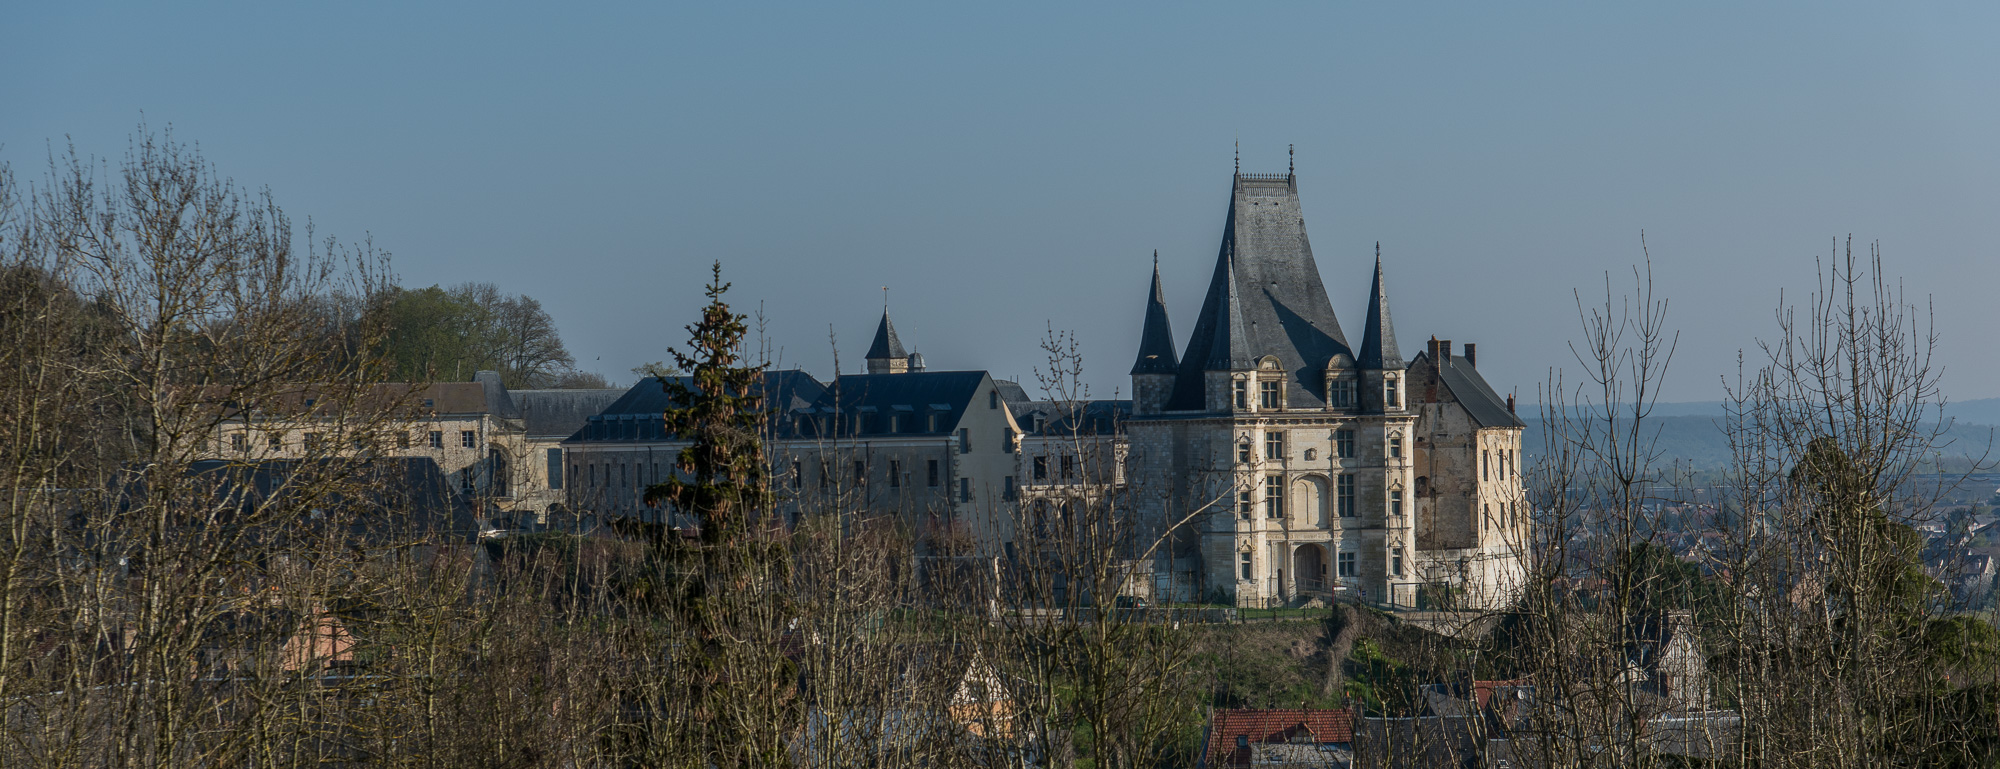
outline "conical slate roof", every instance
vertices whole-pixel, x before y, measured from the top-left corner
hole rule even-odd
[[[1178,359],[1166,307],[1158,266],[1158,260],[1156,251],[1150,295],[1147,302],[1140,346],[1131,374],[1173,374],[1178,366]]]
[[[1294,408],[1323,406],[1323,368],[1336,353],[1352,353],[1331,306],[1305,232],[1294,175],[1236,174],[1234,178],[1222,242],[1204,305],[1181,359],[1169,410],[1199,410],[1205,408],[1203,371],[1233,362],[1248,363],[1272,355],[1293,375],[1294,385],[1285,389]]]
[[[1378,244],[1374,276],[1369,295],[1363,340],[1356,364],[1359,368],[1388,370],[1401,369],[1405,366],[1395,339],[1390,312],[1383,282],[1383,275]]]
[[[892,324],[886,308],[865,359],[907,359],[908,355],[900,341]]]

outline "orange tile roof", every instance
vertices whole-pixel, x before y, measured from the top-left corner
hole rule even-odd
[[[1351,710],[1305,709],[1239,709],[1216,711],[1213,716],[1204,766],[1249,766],[1250,752],[1247,748],[1238,748],[1236,737],[1245,735],[1250,743],[1284,743],[1292,741],[1301,725],[1309,732],[1314,743],[1349,743],[1353,741],[1354,716]]]

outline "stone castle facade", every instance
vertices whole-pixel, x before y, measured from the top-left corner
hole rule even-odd
[[[1470,356],[1453,357],[1450,342],[1436,343],[1414,361],[1404,361],[1396,342],[1378,248],[1360,346],[1351,347],[1333,311],[1304,229],[1295,175],[1236,174],[1219,252],[1200,315],[1184,348],[1176,350],[1156,264],[1140,345],[1131,373],[1134,398],[1125,430],[1128,493],[1139,518],[1173,534],[1173,547],[1154,568],[1170,598],[1266,606],[1340,594],[1396,606],[1495,606],[1508,600],[1523,574],[1521,551],[1527,524],[1516,467],[1523,424],[1480,377]]]

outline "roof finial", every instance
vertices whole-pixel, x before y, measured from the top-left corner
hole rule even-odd
[[[1240,175],[1240,138],[1235,141],[1235,172]]]
[[[1288,176],[1295,175],[1295,156],[1294,145],[1288,144]]]
[[[1158,263],[1158,253],[1156,248],[1153,253],[1153,260],[1155,268],[1157,269]]]
[[[884,296],[884,312],[887,313],[889,305],[889,287],[885,286],[881,286]]]

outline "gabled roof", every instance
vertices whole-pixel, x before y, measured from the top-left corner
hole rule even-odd
[[[866,359],[906,359],[908,355],[896,332],[885,308],[871,346],[865,356]]]
[[[1274,355],[1285,370],[1293,372],[1296,386],[1285,388],[1292,407],[1323,406],[1320,371],[1336,353],[1352,353],[1334,313],[1307,240],[1294,175],[1235,175],[1221,245],[1203,307],[1180,359],[1175,386],[1167,410],[1200,410],[1205,407],[1203,371],[1234,361],[1250,361]]]
[[[1173,374],[1179,362],[1168,317],[1158,266],[1156,251],[1151,286],[1146,307],[1140,345],[1135,363],[1130,374]]]
[[[1374,275],[1368,300],[1363,342],[1356,359],[1356,366],[1363,369],[1396,370],[1403,368],[1404,363],[1395,338],[1383,278],[1383,273],[1378,244]]]
[[[1447,355],[1443,365],[1436,368],[1440,382],[1468,413],[1479,427],[1488,428],[1525,427],[1525,423],[1507,408],[1504,399],[1493,390],[1473,366],[1460,356]],[[1426,351],[1409,364],[1411,369],[1431,366],[1430,352]]]
[[[589,418],[602,412],[626,393],[624,389],[562,389],[558,390],[514,390],[511,395],[524,420],[525,435],[530,438],[563,438],[575,433]]]
[[[1250,759],[1250,750],[1237,747],[1237,738],[1242,735],[1250,743],[1290,742],[1300,738],[1302,729],[1309,734],[1312,742],[1318,744],[1352,743],[1354,736],[1354,715],[1348,710],[1304,709],[1238,709],[1215,711],[1212,718],[1203,765],[1209,767],[1248,766]]]

